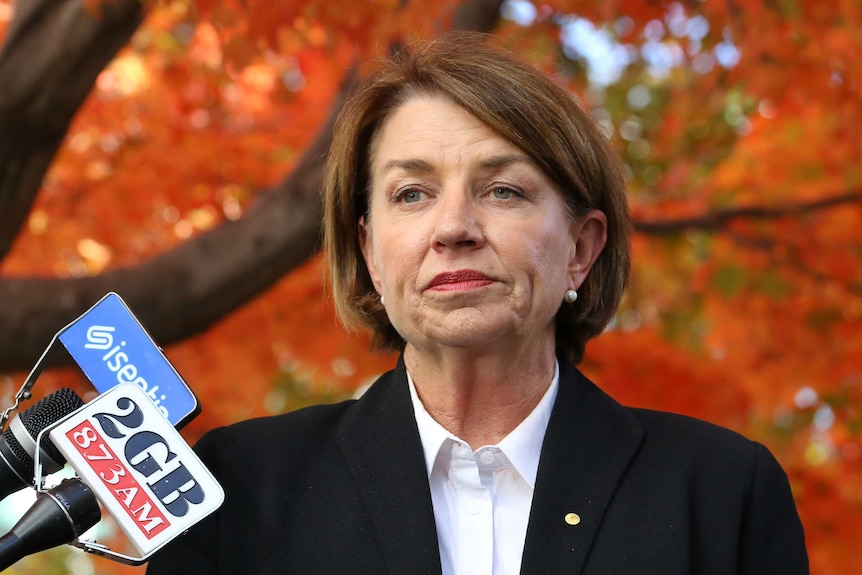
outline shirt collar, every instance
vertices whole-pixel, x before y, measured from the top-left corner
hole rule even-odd
[[[550,385],[540,401],[530,414],[511,432],[496,445],[506,456],[522,477],[534,488],[536,478],[541,448],[559,385],[559,364],[557,361],[554,375]],[[416,421],[423,448],[427,472],[429,477],[442,446],[448,440],[461,443],[466,443],[448,431],[429,414],[419,398],[412,378],[408,371],[407,378]]]

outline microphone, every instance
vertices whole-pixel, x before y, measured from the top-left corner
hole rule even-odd
[[[95,497],[88,486],[77,478],[70,478],[65,480],[55,488],[39,494],[36,501],[10,531],[0,539],[0,573],[25,556],[73,541],[101,519],[101,510]]]
[[[43,431],[76,471],[78,476],[40,494],[39,498],[9,533],[0,538],[0,572],[27,555],[65,543],[71,543],[93,553],[128,564],[141,564],[159,549],[220,507],[225,494],[216,480],[143,389],[134,383],[125,383],[114,387],[55,424]],[[100,520],[99,502],[111,516],[140,555],[133,557],[116,553],[106,547],[75,539]]]
[[[13,418],[0,440],[0,500],[14,492],[34,484],[34,457],[38,448],[43,474],[53,473],[61,469],[66,461],[54,444],[46,440],[37,448],[36,438],[40,432],[82,406],[83,400],[71,389],[63,388],[47,396]]]

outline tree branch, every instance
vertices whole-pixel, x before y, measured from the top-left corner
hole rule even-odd
[[[18,0],[16,11],[0,52],[0,139],[0,260],[7,254],[21,227],[27,219],[44,177],[67,131],[72,119],[90,91],[97,77],[105,66],[128,41],[143,19],[145,12],[142,0],[114,0],[103,4],[99,16],[89,12],[80,0]]]
[[[859,202],[862,198],[862,193],[855,191],[812,201],[773,207],[765,207],[753,206],[713,211],[697,216],[669,220],[635,221],[634,226],[636,232],[648,235],[658,236],[675,234],[690,230],[709,231],[715,231],[723,228],[732,221],[743,219],[777,219],[796,216],[848,204]]]

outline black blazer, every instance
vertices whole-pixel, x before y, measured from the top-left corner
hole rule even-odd
[[[802,528],[784,472],[766,448],[725,429],[683,416],[619,406],[571,365],[561,360],[559,390],[543,445],[521,567],[521,574],[722,575],[800,575],[809,573]],[[227,492],[223,508],[155,555],[147,574],[303,574],[376,575],[441,574],[431,498],[420,439],[413,413],[403,361],[395,369],[384,375],[358,400],[300,410],[289,414],[246,421],[207,433],[195,447]],[[580,522],[572,526],[564,519],[569,512],[579,514]]]

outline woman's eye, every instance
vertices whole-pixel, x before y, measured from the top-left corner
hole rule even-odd
[[[414,204],[417,202],[422,201],[425,197],[425,193],[415,188],[407,188],[396,192],[392,197],[392,201],[398,204],[402,203],[409,204]]]
[[[509,199],[517,194],[516,190],[506,187],[495,187],[491,192],[492,196],[497,199]]]
[[[421,191],[413,189],[408,189],[396,195],[396,201],[407,203],[415,203],[421,201],[423,198],[423,194]]]

